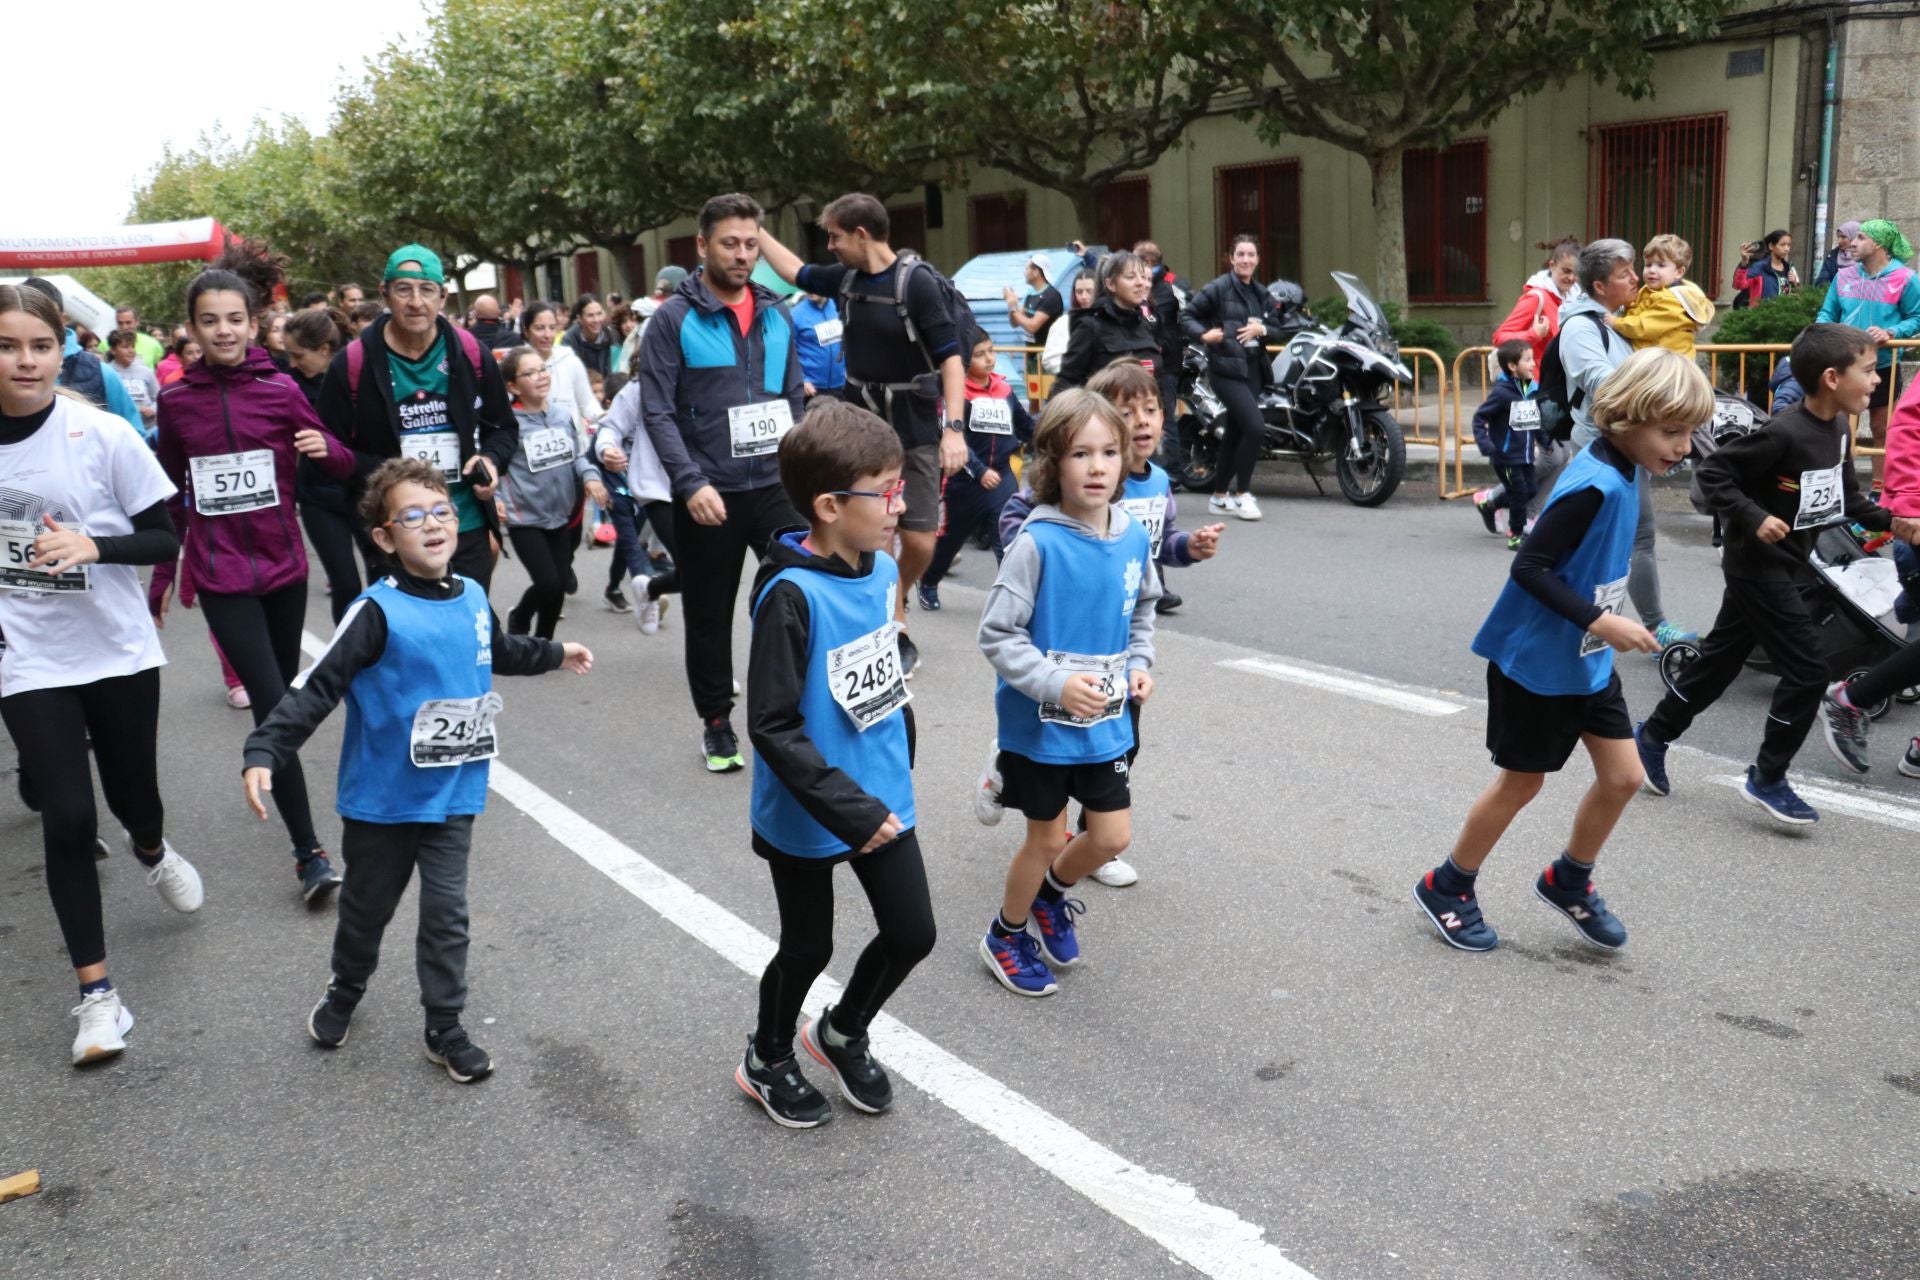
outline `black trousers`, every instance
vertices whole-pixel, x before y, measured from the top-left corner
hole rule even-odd
[[[1908,687],[1920,684],[1920,642],[1910,643],[1848,684],[1849,699],[1857,706],[1866,706],[1897,694]]]
[[[1701,644],[1701,657],[1683,670],[1675,685],[1645,722],[1646,731],[1658,742],[1672,743],[1728,688],[1756,643],[1763,643],[1779,674],[1756,763],[1762,782],[1781,780],[1811,728],[1828,680],[1818,628],[1814,625],[1799,586],[1790,582],[1728,578],[1719,615]]]
[[[574,553],[571,531],[564,526],[556,529],[510,527],[507,538],[531,581],[517,605],[508,614],[507,631],[525,635],[530,625],[534,634],[547,639],[553,638],[560,613],[565,603],[567,583]]]
[[[1213,379],[1212,386],[1226,409],[1227,423],[1218,460],[1214,489],[1216,493],[1242,493],[1247,491],[1264,442],[1264,423],[1259,409],[1257,389],[1247,382],[1221,375]]]
[[[254,725],[262,724],[287,691],[302,665],[301,640],[307,600],[307,583],[303,580],[262,596],[227,595],[201,591],[198,601],[212,633],[248,693]],[[313,821],[303,770],[296,755],[274,774],[272,797],[292,842],[293,856],[298,863],[320,848]]]
[[[356,539],[357,519],[318,502],[302,501],[299,508],[301,522],[329,584],[329,603],[333,621],[336,625],[363,587],[360,565],[356,560]]]
[[[915,831],[909,830],[889,845],[847,861],[868,898],[879,932],[861,953],[834,1018],[834,1028],[847,1035],[860,1035],[913,968],[934,949],[936,931],[924,866]],[[764,1062],[777,1062],[789,1057],[802,1003],[814,980],[824,971],[832,956],[834,923],[833,865],[810,866],[786,859],[769,861],[780,917],[779,948],[762,976],[755,1051]]]
[[[1002,471],[1000,484],[990,491],[962,471],[948,478],[944,487],[945,527],[936,542],[931,560],[920,581],[925,587],[937,587],[951,567],[952,561],[975,531],[984,527],[991,536],[996,563],[1003,557],[1004,547],[999,528],[1000,515],[1009,498],[1019,487],[1009,468]]]
[[[160,697],[159,668],[82,685],[34,690],[0,698],[0,714],[17,747],[22,768],[38,790],[47,887],[73,967],[84,968],[105,961],[104,929],[95,856],[98,825],[89,755],[89,739],[109,810],[142,849],[158,848],[162,843],[164,811],[157,784],[156,753]]]
[[[685,656],[689,687],[695,709],[703,722],[730,716],[733,704],[732,629],[745,554],[751,551],[756,559],[763,557],[775,533],[802,523],[779,484],[722,495],[728,513],[723,523],[714,527],[695,522],[682,501],[674,505],[675,557],[678,566],[685,619]]]
[[[468,867],[473,815],[458,815],[437,823],[382,824],[343,818],[344,879],[337,906],[337,922],[331,964],[335,985],[354,1001],[359,998],[377,967],[382,937],[416,868],[420,879],[415,959],[428,1030],[455,1026],[467,999],[466,965],[469,946]]]

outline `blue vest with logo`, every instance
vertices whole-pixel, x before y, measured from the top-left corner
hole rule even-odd
[[[1053,520],[1029,520],[1022,530],[1040,553],[1042,566],[1028,629],[1031,642],[1044,653],[1100,657],[1121,654],[1123,690],[1132,614],[1152,552],[1143,525],[1117,510],[1110,518],[1126,522],[1116,538],[1100,539]],[[1100,723],[1084,727],[1041,720],[1041,705],[998,678],[995,697],[999,747],[1039,762],[1062,765],[1107,762],[1125,755],[1135,745],[1130,717],[1124,713]]]
[[[898,709],[862,732],[834,698],[828,675],[828,652],[884,627],[892,621],[897,578],[897,565],[886,553],[876,553],[872,570],[864,576],[851,578],[801,567],[790,567],[773,576],[754,602],[754,614],[776,583],[791,582],[805,597],[809,612],[809,639],[800,703],[808,737],[827,763],[847,774],[862,789],[886,805],[908,830],[916,824],[905,714]],[[751,822],[756,833],[784,853],[803,858],[832,858],[850,850],[809,814],[756,750],[752,783]],[[804,535],[795,531],[782,539],[796,545]]]
[[[456,576],[462,594],[447,600],[422,599],[402,591],[387,578],[374,583],[359,598],[379,605],[387,621],[387,640],[381,659],[355,676],[346,692],[347,714],[337,785],[337,811],[344,817],[375,823],[440,823],[450,816],[482,813],[490,771],[484,759],[441,768],[414,765],[409,744],[415,712],[428,699],[477,698],[492,688],[491,615],[485,591],[472,581]]]
[[[1129,471],[1124,480],[1122,503],[1132,516],[1143,523],[1151,522],[1147,530],[1153,556],[1156,561],[1162,559],[1166,515],[1172,508],[1174,502],[1169,474],[1156,463],[1149,461],[1146,476],[1136,476]]]
[[[1592,695],[1607,687],[1613,668],[1613,650],[1603,644],[1583,656],[1581,650],[1598,644],[1587,633],[1543,605],[1509,578],[1471,647],[1472,652],[1493,662],[1507,677],[1536,693],[1549,696]],[[1582,598],[1600,603],[1611,599],[1615,611],[1624,594],[1639,510],[1634,478],[1598,456],[1590,445],[1568,464],[1543,512],[1581,489],[1596,488],[1604,497],[1601,509],[1582,540],[1554,571]]]

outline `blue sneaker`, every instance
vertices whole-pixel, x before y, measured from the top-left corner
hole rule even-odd
[[[1643,784],[1644,789],[1655,796],[1669,796],[1671,788],[1666,769],[1666,757],[1669,745],[1655,742],[1644,735],[1645,721],[1635,725],[1634,740],[1645,777]]]
[[[1463,951],[1476,952],[1490,951],[1498,945],[1497,932],[1484,921],[1475,895],[1444,895],[1433,888],[1434,872],[1430,871],[1414,883],[1413,897],[1447,944]]]
[[[1038,941],[1025,931],[1003,938],[990,928],[980,944],[980,952],[990,971],[1003,986],[1017,995],[1038,997],[1052,995],[1058,989],[1052,974],[1041,959]]]
[[[1820,819],[1818,813],[1797,795],[1784,779],[1772,784],[1762,784],[1757,779],[1757,766],[1749,766],[1742,794],[1751,802],[1763,809],[1769,816],[1786,825],[1797,826],[1812,825]]]
[[[1700,639],[1699,633],[1668,621],[1663,621],[1652,631],[1661,651],[1672,645],[1682,643],[1697,645]]]
[[[937,585],[929,585],[923,581],[917,587],[918,600],[922,609],[928,611],[941,611],[942,603],[939,597]]]
[[[1616,950],[1623,948],[1627,940],[1627,931],[1597,892],[1591,881],[1581,890],[1569,891],[1553,884],[1552,864],[1536,879],[1535,896],[1565,917],[1585,940],[1603,949]]]
[[[1055,966],[1068,967],[1078,963],[1081,958],[1073,921],[1073,915],[1086,913],[1082,901],[1065,897],[1050,900],[1044,897],[1036,897],[1030,908],[1031,926],[1037,930],[1037,941],[1047,961]]]

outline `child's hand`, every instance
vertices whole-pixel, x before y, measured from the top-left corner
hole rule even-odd
[[[1770,544],[1778,543],[1789,535],[1790,527],[1778,516],[1768,516],[1756,530],[1756,536],[1760,541]]]
[[[150,614],[157,629],[164,629],[166,616],[175,590],[170,584],[162,592],[157,602],[150,602]]]
[[[1108,700],[1100,677],[1087,673],[1076,673],[1068,678],[1060,699],[1060,706],[1070,714],[1081,719],[1090,719],[1101,714],[1106,708]]]
[[[1895,537],[1910,544],[1920,544],[1920,519],[1895,516],[1892,523],[1892,531]]]
[[[33,544],[33,554],[28,563],[29,568],[50,573],[57,573],[97,562],[99,554],[97,544],[84,534],[64,528],[51,515],[43,514],[41,518],[47,531],[37,534]]]
[[[897,839],[903,829],[903,825],[898,816],[889,811],[886,818],[876,831],[858,851],[863,854],[871,852]]]
[[[563,656],[562,668],[572,673],[583,675],[591,671],[593,660],[591,653],[585,646],[575,642],[564,642],[563,647]]]
[[[993,469],[987,469],[979,478],[979,483],[982,488],[988,490],[996,489],[1001,482],[1002,478],[999,472]]]
[[[624,473],[628,468],[628,459],[624,451],[616,445],[610,445],[600,453],[600,461],[608,469],[617,473]]]
[[[1143,707],[1153,691],[1154,683],[1149,672],[1144,669],[1134,669],[1129,676],[1129,690],[1132,700]]]
[[[297,452],[309,458],[322,459],[328,457],[329,447],[324,433],[314,429],[305,429],[294,433],[293,442]]]
[[[1547,340],[1551,334],[1551,323],[1543,307],[1536,315],[1532,328],[1534,339],[1542,341]]]
[[[604,507],[610,505],[610,497],[605,487],[599,480],[590,478],[586,480],[585,487],[588,494],[594,501]]]
[[[1220,539],[1225,527],[1222,522],[1198,528],[1191,533],[1188,544],[1188,550],[1191,557],[1197,561],[1207,560],[1217,554]]]
[[[1605,613],[1588,628],[1589,633],[1600,639],[1617,652],[1657,652],[1661,646],[1649,630],[1638,622],[1615,613]]]
[[[262,792],[272,792],[270,769],[260,766],[253,766],[244,770],[243,779],[247,801],[250,807],[257,817],[264,821],[268,819],[268,814],[264,807]]]

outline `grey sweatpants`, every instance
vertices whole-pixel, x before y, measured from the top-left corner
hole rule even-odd
[[[428,1030],[456,1026],[467,997],[466,964],[469,941],[469,919],[466,888],[473,815],[460,815],[438,823],[382,824],[343,818],[342,852],[345,865],[332,958],[335,989],[357,999],[377,967],[382,936],[417,866],[420,877],[416,964]]]

